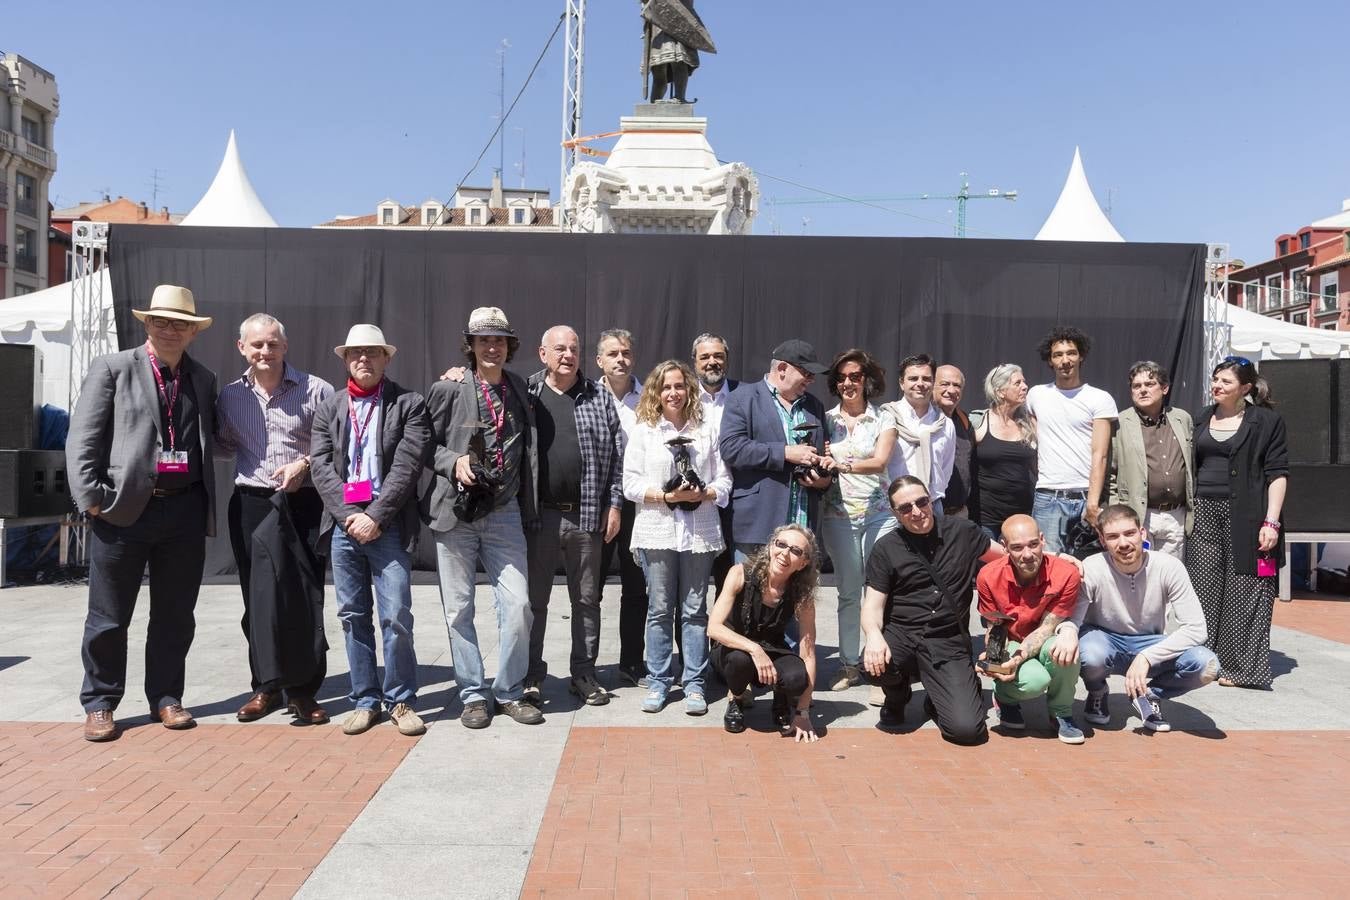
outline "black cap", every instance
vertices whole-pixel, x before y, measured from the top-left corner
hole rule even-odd
[[[777,346],[772,353],[772,359],[779,360],[789,363],[799,368],[817,375],[824,374],[829,370],[827,366],[821,363],[817,359],[815,351],[811,344],[799,339],[789,339]]]

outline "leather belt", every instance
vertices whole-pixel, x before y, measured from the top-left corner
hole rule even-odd
[[[273,488],[236,484],[235,489],[236,493],[252,496],[265,498],[270,497],[277,491]]]
[[[1079,489],[1045,489],[1037,488],[1035,493],[1050,495],[1057,498],[1068,499],[1085,499],[1087,491]]]
[[[1180,509],[1185,507],[1184,501],[1177,501],[1175,502],[1165,503],[1154,505],[1149,505],[1148,509],[1162,512]]]
[[[161,498],[181,495],[186,493],[197,486],[195,484],[176,488],[154,488],[151,495],[156,498]]]
[[[540,506],[543,508],[565,512],[580,511],[580,503],[541,503]]]

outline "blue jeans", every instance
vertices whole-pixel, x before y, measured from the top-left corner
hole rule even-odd
[[[414,704],[416,697],[417,681],[410,580],[411,560],[397,527],[391,528],[369,543],[362,544],[348,536],[342,526],[334,527],[331,545],[331,558],[335,591],[338,601],[338,615],[342,625],[352,687],[350,698],[358,708],[379,709],[382,700],[390,708],[400,703]],[[379,681],[372,616],[377,611],[382,632],[385,667],[382,690]]]
[[[459,522],[448,532],[432,531],[437,547],[437,565],[441,597],[449,638],[455,674],[462,703],[488,700],[483,660],[475,625],[475,570],[480,559],[492,587],[497,615],[499,658],[497,672],[491,687],[492,698],[501,703],[521,699],[529,658],[529,639],[533,618],[528,599],[526,549],[518,502],[514,500],[473,522]]]
[[[857,526],[847,517],[827,514],[822,517],[820,537],[833,564],[838,596],[839,655],[842,665],[858,666],[860,661],[861,631],[860,623],[861,601],[866,560],[877,540],[898,526],[896,518],[888,512],[872,514]]]
[[[1085,625],[1078,640],[1082,679],[1087,690],[1095,693],[1106,689],[1107,674],[1123,675],[1139,653],[1163,640],[1167,636],[1160,634],[1128,635],[1115,633],[1092,625]],[[1176,659],[1150,667],[1150,692],[1159,697],[1173,697],[1202,686],[1205,670],[1213,663],[1217,666],[1215,654],[1205,646],[1196,646],[1185,651]]]
[[[708,647],[706,632],[708,617],[706,598],[708,581],[716,554],[643,549],[647,574],[649,603],[646,634],[646,662],[652,686],[658,684],[668,691],[673,683],[673,610],[675,602],[680,604],[682,616],[681,646],[683,663],[682,680],[685,694],[702,693],[707,665]]]
[[[1085,499],[1068,499],[1037,491],[1034,496],[1032,515],[1044,537],[1046,551],[1058,553],[1066,549],[1070,529],[1081,519],[1086,503]]]

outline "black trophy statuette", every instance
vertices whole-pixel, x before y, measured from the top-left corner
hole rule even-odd
[[[814,445],[814,432],[820,428],[818,424],[804,423],[792,427],[796,444],[805,446]],[[816,464],[808,466],[800,464],[794,464],[791,475],[793,479],[806,478],[819,478],[828,474]]]
[[[980,665],[985,671],[998,674],[1011,674],[1014,669],[1007,664],[1011,655],[1008,650],[1009,633],[1008,629],[1009,623],[1015,621],[1014,617],[1001,613],[994,613],[984,617],[989,623],[986,638],[984,659]]]
[[[663,486],[663,491],[671,492],[684,488],[692,488],[701,492],[706,489],[706,485],[693,465],[688,446],[693,443],[692,439],[682,436],[678,436],[665,442],[671,449],[674,459],[674,473]],[[682,501],[678,503],[667,502],[667,506],[672,509],[695,510],[701,505],[701,501]]]
[[[456,495],[454,501],[455,516],[461,521],[474,521],[492,512],[496,492],[503,483],[504,475],[497,463],[495,454],[489,455],[485,446],[485,432],[494,426],[480,421],[462,426],[473,430],[468,442],[467,454],[470,460],[470,470],[476,481],[473,485],[465,485],[455,478]]]

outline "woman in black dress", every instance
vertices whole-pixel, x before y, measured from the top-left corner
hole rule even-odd
[[[980,498],[977,522],[996,540],[1000,539],[1003,521],[1014,514],[1032,514],[1037,476],[1037,458],[1035,422],[1025,404],[1029,387],[1019,366],[1003,363],[991,370],[985,379],[984,388],[989,408],[975,429],[977,469],[976,479]]]
[[[745,731],[744,711],[752,701],[751,687],[772,686],[774,691],[773,716],[781,734],[808,742],[818,740],[808,715],[815,676],[815,593],[818,582],[820,552],[813,534],[802,526],[790,524],[776,528],[767,542],[751,559],[730,569],[708,620],[707,633],[713,644],[711,660],[730,690],[723,724],[729,733]],[[798,625],[800,639],[796,653],[789,648],[784,632],[794,617]]]

